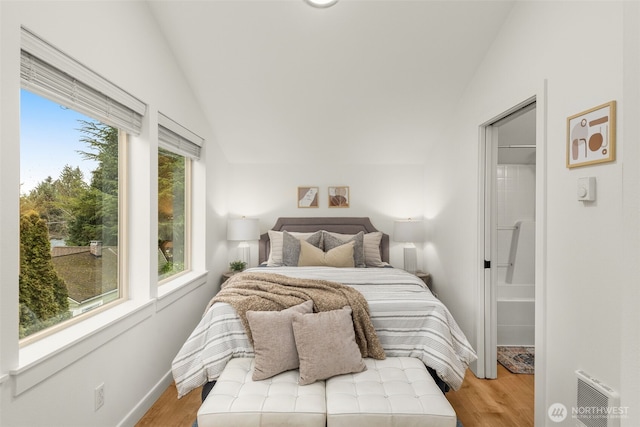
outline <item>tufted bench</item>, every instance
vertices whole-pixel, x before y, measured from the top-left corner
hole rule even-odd
[[[327,420],[327,427],[345,427],[364,426],[368,427],[387,426],[398,426],[407,427],[418,426],[441,427],[455,427],[457,418],[453,409],[423,364],[419,359],[406,357],[390,357],[384,360],[364,359],[368,370],[358,373],[337,376],[326,380]]]
[[[326,406],[325,383],[321,381],[303,386],[298,385],[299,372],[297,370],[285,372],[265,380],[253,381],[254,358],[233,358],[227,364],[213,388],[199,409],[197,417],[198,427],[287,426],[324,427],[326,423]]]
[[[299,371],[295,370],[282,373],[266,380],[252,381],[254,365],[254,358],[234,358],[229,361],[213,388],[198,411],[198,427],[286,426],[351,427],[413,426],[456,427],[456,415],[453,409],[423,364],[419,359],[406,357],[390,357],[384,360],[364,359],[368,370],[359,373],[342,375],[308,385],[298,386]]]

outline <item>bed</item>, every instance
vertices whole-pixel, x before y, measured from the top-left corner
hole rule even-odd
[[[279,218],[273,228],[262,235],[259,244],[259,266],[248,270],[250,274],[274,274],[301,279],[317,279],[340,283],[356,289],[367,299],[371,320],[386,356],[406,356],[420,359],[440,381],[455,390],[460,388],[468,365],[477,358],[475,352],[447,308],[429,290],[423,281],[414,275],[389,265],[389,236],[376,229],[368,218]],[[254,357],[254,351],[240,318],[232,306],[224,303],[217,302],[209,308],[173,360],[172,371],[180,398],[198,387],[216,380],[230,359],[236,357]],[[363,259],[354,261],[354,266],[343,267],[286,265],[286,243],[281,240],[295,238],[302,240],[320,231],[343,240],[358,240],[361,232]]]

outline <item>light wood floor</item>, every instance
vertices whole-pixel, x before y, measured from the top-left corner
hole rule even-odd
[[[534,427],[534,375],[513,375],[498,363],[498,378],[494,380],[477,379],[471,371],[467,372],[462,388],[456,392],[450,391],[446,395],[457,414],[464,427]],[[194,390],[186,396],[178,400],[175,385],[172,384],[163,394],[136,425],[136,427],[191,427],[196,418],[196,414],[200,404],[201,389]]]
[[[177,398],[177,390],[173,382],[136,425],[135,427],[191,427],[196,419],[196,415],[201,403],[201,387],[192,391],[188,394],[180,399]]]
[[[534,375],[522,374],[513,374],[498,363],[498,378],[493,380],[479,379],[468,369],[461,390],[445,393],[464,427],[534,427]]]

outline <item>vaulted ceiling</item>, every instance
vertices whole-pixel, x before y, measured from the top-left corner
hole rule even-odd
[[[312,159],[340,164],[367,163],[422,163],[429,151],[439,143],[456,105],[511,9],[514,1],[341,0],[332,8],[316,9],[301,0],[219,0],[169,1],[149,0],[149,6],[211,125],[217,142],[231,163],[300,163]]]

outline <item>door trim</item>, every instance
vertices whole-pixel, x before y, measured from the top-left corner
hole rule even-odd
[[[494,126],[504,119],[520,112],[528,110],[532,104],[536,104],[536,146],[539,141],[538,130],[539,123],[538,96],[534,95],[528,98],[485,122],[479,126],[479,182],[478,237],[478,282],[477,331],[478,335],[477,344],[478,359],[476,363],[476,375],[481,378],[497,378],[497,314],[496,289],[495,285],[497,274],[496,218],[492,213],[496,195],[495,184],[495,178],[497,162],[497,141],[495,137]],[[536,189],[536,212],[539,212],[538,207],[538,186]],[[485,268],[486,260],[492,264],[489,268]],[[538,152],[536,148],[536,164],[538,161]],[[538,179],[536,175],[536,187],[538,184]]]
[[[535,306],[535,343],[536,353],[535,376],[535,410],[534,419],[537,425],[540,419],[543,424],[546,417],[546,387],[547,383],[546,372],[547,363],[546,326],[546,300],[547,266],[546,258],[547,248],[547,153],[548,81],[543,79],[535,92],[535,96],[531,97],[519,105],[536,101],[536,227]],[[480,378],[485,378],[486,349],[485,342],[485,296],[484,281],[485,273],[483,256],[485,243],[484,232],[484,224],[485,218],[484,205],[485,152],[486,142],[485,127],[507,115],[503,113],[479,126],[479,130],[478,223],[477,303],[476,307],[477,315],[477,337],[476,341],[478,360],[473,366],[475,374]]]

